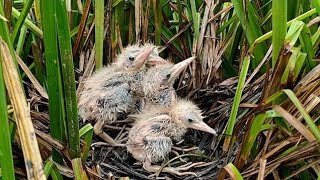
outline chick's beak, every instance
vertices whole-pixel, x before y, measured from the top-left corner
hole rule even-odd
[[[174,65],[171,70],[171,74],[169,80],[170,83],[173,83],[175,80],[180,74],[195,58],[196,57],[191,57]]]
[[[147,61],[146,63],[150,66],[161,65],[159,64],[164,64],[168,63],[166,60],[158,56],[154,56],[156,57],[150,57]]]
[[[133,64],[133,67],[137,69],[141,68],[145,63],[152,52],[153,52],[154,48],[155,47],[148,47],[143,51],[141,52],[137,55]]]
[[[190,125],[190,128],[194,129],[199,130],[210,133],[216,136],[217,135],[216,131],[209,126],[204,122],[202,121],[198,121],[200,122],[194,122],[194,123]]]

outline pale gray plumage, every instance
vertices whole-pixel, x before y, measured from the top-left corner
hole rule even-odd
[[[154,46],[149,44],[144,46],[133,45],[126,48],[123,51],[118,57],[116,62],[98,71],[91,77],[86,80],[83,90],[80,95],[78,104],[80,117],[85,120],[91,120],[97,122],[95,126],[95,134],[102,134],[102,127],[105,123],[109,124],[125,114],[134,110],[134,106],[137,99],[136,93],[140,92],[142,88],[141,81],[146,70],[145,63],[149,56],[150,55],[156,56],[158,53]],[[104,139],[114,146],[115,143],[104,133]]]
[[[185,60],[177,64],[173,64],[169,62],[165,62],[161,61],[159,64],[152,67],[145,73],[142,85],[145,98],[146,104],[153,104],[165,106],[170,106],[171,103],[176,101],[176,93],[173,87],[174,82],[180,74],[194,59],[194,57]]]
[[[128,151],[132,154],[134,158],[144,163],[144,168],[148,171],[158,170],[150,164],[162,161],[168,156],[172,146],[172,140],[181,140],[183,136],[187,131],[188,128],[196,129],[215,134],[215,131],[203,122],[201,112],[199,108],[195,104],[190,101],[184,100],[178,100],[169,107],[167,107],[156,105],[147,107],[140,113],[131,115],[129,116],[136,120],[136,123],[129,132],[127,146]],[[171,168],[168,169],[164,168],[162,172],[168,172],[177,174],[181,173]]]

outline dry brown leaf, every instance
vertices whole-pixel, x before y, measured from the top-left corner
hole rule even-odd
[[[6,43],[0,39],[0,46],[2,58],[3,71],[6,87],[14,110],[14,114],[16,121],[18,131],[21,142],[25,163],[28,179],[46,179],[46,178],[43,172],[43,166],[38,144],[33,126],[30,115],[30,111],[26,101],[23,88],[17,70],[17,68],[13,60],[9,49]]]
[[[313,134],[309,131],[307,127],[305,126],[293,116],[287,111],[280,106],[276,105],[272,108],[278,113],[285,119],[298,131],[310,142],[316,141],[316,139]]]

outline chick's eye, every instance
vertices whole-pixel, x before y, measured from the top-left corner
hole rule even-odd
[[[130,56],[129,59],[129,61],[134,61],[134,57],[132,56]]]
[[[193,122],[193,119],[188,119],[188,122],[191,123]]]
[[[166,77],[168,80],[170,78],[171,74],[167,74]]]

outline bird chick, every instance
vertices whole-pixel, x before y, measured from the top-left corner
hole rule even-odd
[[[159,52],[157,46],[154,45],[149,43],[147,43],[143,45],[136,44],[129,46],[122,50],[122,52],[118,55],[116,60],[114,64],[117,68],[121,70],[125,68],[125,69],[129,69],[136,70],[141,69],[147,66],[143,66],[145,65],[152,65],[158,62],[158,61],[162,61],[164,60],[159,57]],[[153,49],[147,60],[145,64],[142,58],[139,58],[139,53],[148,49]],[[142,67],[136,65],[140,63],[142,63]]]
[[[196,57],[192,57],[187,59],[176,64],[173,64],[169,62],[164,62],[159,59],[158,64],[152,67],[145,73],[142,84],[144,94],[145,98],[146,104],[156,104],[164,106],[169,106],[173,102],[174,102],[176,98],[176,94],[173,85],[174,81],[178,78],[180,74]]]
[[[172,145],[172,140],[180,140],[189,128],[204,131],[216,135],[216,132],[204,122],[202,114],[200,110],[193,102],[185,100],[177,100],[170,108],[157,105],[151,106],[145,109],[140,114],[129,115],[137,121],[129,132],[127,146],[127,150],[132,154],[134,158],[142,162],[145,170],[149,172],[156,172],[162,168],[156,165],[151,164],[164,160],[170,153]],[[162,169],[162,172],[166,172],[178,175],[185,175],[190,174],[195,175],[191,172],[179,172],[187,170],[193,166],[193,165],[186,167],[166,167]]]
[[[102,130],[103,126],[105,123],[109,124],[125,114],[132,109],[135,103],[134,95],[133,94],[136,89],[141,89],[141,81],[144,73],[143,69],[146,61],[152,53],[157,54],[154,50],[153,45],[141,47],[134,45],[124,49],[123,53],[118,56],[116,63],[110,65],[98,71],[90,78],[86,80],[83,90],[80,95],[78,104],[80,117],[85,120],[92,120],[96,122],[94,126],[94,132],[103,139],[113,146],[120,145]]]

